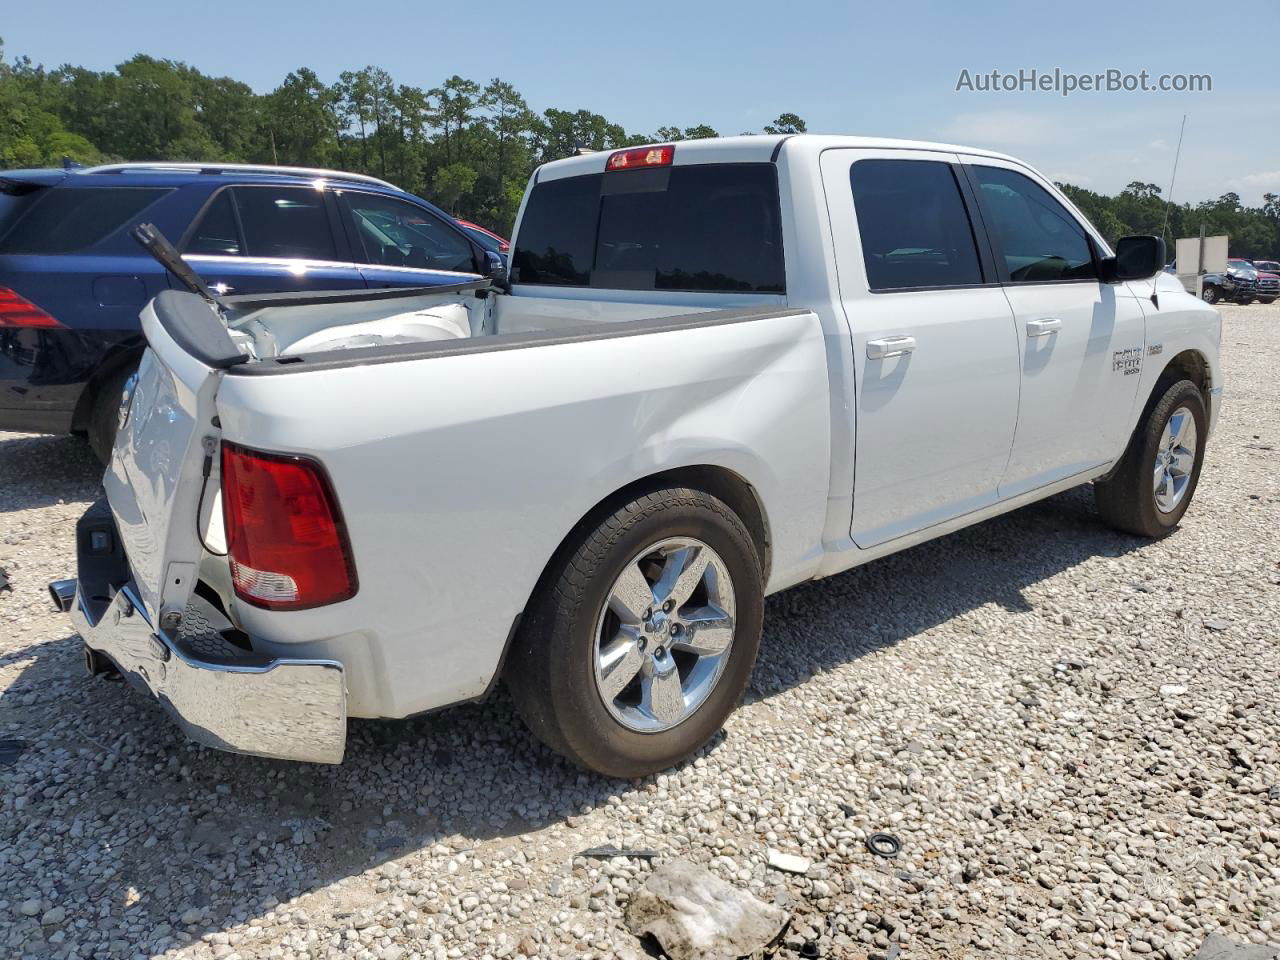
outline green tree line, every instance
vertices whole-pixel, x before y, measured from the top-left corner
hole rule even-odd
[[[66,65],[49,70],[25,57],[6,60],[0,39],[0,169],[61,165],[65,158],[85,165],[116,160],[184,160],[291,164],[345,169],[386,178],[454,213],[509,234],[527,179],[537,164],[571,155],[581,149],[600,150],[638,144],[720,136],[710,125],[664,126],[653,132],[631,131],[591,110],[532,109],[513,85],[496,77],[484,83],[454,75],[430,89],[396,83],[386,71],[374,66],[344,72],[330,85],[305,66],[292,71],[270,93],[258,94],[240,80],[210,76],[184,63],[139,54],[107,72]],[[1156,185],[1134,182],[1114,198],[1064,184],[1062,188],[1111,241],[1130,233],[1164,233],[1168,238],[1197,235],[1203,222],[1210,234],[1229,233],[1233,255],[1280,257],[1280,196],[1268,193],[1262,208],[1246,208],[1234,192],[1196,205],[1165,203]],[[763,128],[766,133],[805,132],[805,123],[797,114],[785,113]]]

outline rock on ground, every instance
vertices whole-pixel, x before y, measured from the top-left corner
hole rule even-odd
[[[778,938],[789,916],[781,907],[765,903],[750,894],[720,879],[705,869],[683,860],[676,860],[660,865],[648,878],[632,899],[626,913],[627,927],[638,936],[652,936],[672,960],[726,960],[755,954]]]

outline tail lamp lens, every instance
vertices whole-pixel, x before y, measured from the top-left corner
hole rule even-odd
[[[355,568],[343,520],[331,486],[320,464],[310,458],[259,452],[224,441],[221,460],[223,510],[232,580],[237,596],[248,603],[271,610],[298,610],[336,603],[354,596],[358,586]]]
[[[57,328],[61,326],[52,316],[8,287],[0,287],[0,328]]]

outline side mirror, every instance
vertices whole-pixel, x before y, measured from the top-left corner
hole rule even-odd
[[[1103,261],[1104,277],[1108,282],[1117,282],[1148,279],[1159,273],[1163,268],[1166,261],[1166,244],[1163,238],[1152,236],[1132,236],[1122,238],[1117,242],[1115,256]]]
[[[486,249],[484,253],[486,268],[485,276],[492,281],[496,288],[505,292],[509,291],[510,285],[506,261],[501,254]]]

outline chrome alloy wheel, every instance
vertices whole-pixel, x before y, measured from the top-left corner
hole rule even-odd
[[[735,633],[735,602],[733,584],[726,564],[713,548],[691,537],[668,538],[649,546],[629,562],[613,584],[596,624],[595,680],[606,710],[622,725],[640,733],[659,733],[672,729],[693,714],[712,692],[728,660]]]
[[[1156,506],[1162,513],[1171,513],[1176,509],[1186,494],[1195,463],[1197,443],[1197,430],[1193,414],[1186,406],[1176,408],[1165,425],[1155,459],[1153,483]]]

